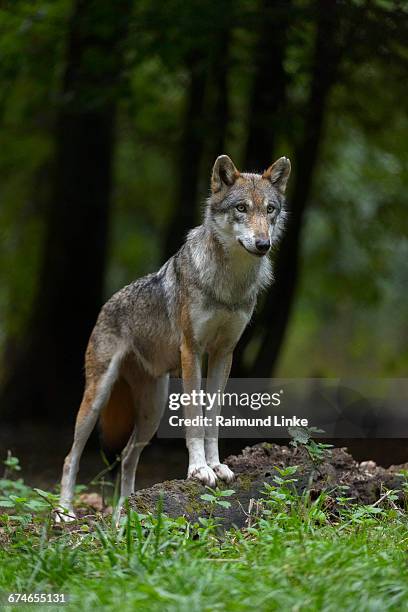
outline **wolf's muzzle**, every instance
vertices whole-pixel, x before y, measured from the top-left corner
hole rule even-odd
[[[256,239],[255,244],[257,251],[261,254],[265,254],[269,251],[271,244],[269,239]]]

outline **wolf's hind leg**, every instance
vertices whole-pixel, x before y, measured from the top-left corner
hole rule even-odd
[[[73,520],[74,516],[72,505],[74,490],[80,459],[86,443],[97,421],[101,411],[109,398],[112,387],[117,377],[123,353],[117,351],[101,374],[97,375],[92,370],[87,377],[87,382],[85,391],[76,420],[73,445],[64,462],[59,505],[61,512],[56,515],[56,522]]]
[[[135,426],[128,442],[122,453],[121,468],[121,492],[117,512],[117,518],[125,499],[134,491],[136,472],[140,456],[144,448],[150,441],[157,430],[166,405],[169,375],[155,379],[146,375],[139,377],[134,377],[133,381],[129,381],[135,404]]]

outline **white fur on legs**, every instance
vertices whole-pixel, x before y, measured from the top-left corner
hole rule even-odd
[[[188,438],[186,440],[189,453],[189,464],[187,477],[197,479],[205,485],[212,487],[216,486],[216,476],[211,467],[207,464],[204,449],[204,440],[200,438]]]
[[[227,483],[229,483],[233,481],[235,477],[234,473],[226,464],[218,463],[220,464],[213,465],[211,466],[217,477],[218,478],[223,481]]]
[[[215,424],[217,416],[221,413],[221,407],[217,401],[213,407],[211,415],[213,424],[205,428],[205,457],[207,463],[212,469],[217,478],[228,483],[234,479],[234,474],[227,465],[220,462],[218,444],[218,426]],[[232,358],[232,353],[218,354],[210,355],[209,364],[209,377],[207,381],[207,391],[212,394],[222,391],[224,391],[230,370]]]
[[[217,479],[214,471],[207,465],[197,465],[191,464],[188,469],[188,478],[198,479],[201,483],[207,486],[214,487],[216,486],[216,481]]]
[[[217,478],[223,481],[228,483],[234,481],[234,474],[230,468],[225,464],[220,463],[218,445],[218,438],[205,438],[205,454],[208,464],[214,472]]]
[[[73,511],[73,501],[76,478],[79,467],[79,462],[86,443],[97,421],[101,411],[108,400],[112,387],[117,377],[120,365],[123,355],[122,351],[118,351],[112,358],[106,371],[98,383],[96,393],[89,411],[80,422],[76,424],[74,436],[74,441],[71,450],[65,459],[61,484],[61,490],[59,504],[60,513],[57,510],[55,518],[56,522],[64,521],[68,522],[75,519],[75,515]]]
[[[186,427],[186,444],[189,456],[189,462],[187,474],[187,478],[194,478],[206,485],[213,487],[216,485],[216,476],[212,469],[208,466],[205,455],[204,446],[204,428],[200,425]],[[181,347],[181,357],[183,380],[183,386],[184,392],[189,394],[200,389],[201,385],[201,357],[196,348],[184,341]],[[203,411],[203,406],[195,404],[192,400],[184,406],[184,415],[187,420],[191,422],[197,417],[202,417]]]

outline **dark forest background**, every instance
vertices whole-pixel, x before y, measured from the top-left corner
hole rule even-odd
[[[394,0],[199,0],[14,0],[3,2],[0,12],[0,319],[1,380],[0,417],[3,422],[28,420],[72,423],[82,392],[84,350],[100,306],[112,293],[135,278],[158,268],[180,245],[188,229],[199,222],[213,161],[221,153],[229,154],[241,170],[262,170],[281,154],[291,157],[293,170],[288,197],[291,221],[275,261],[276,283],[262,301],[235,354],[234,376],[329,377],[406,377],[408,362],[408,242],[407,238],[408,142],[408,11],[406,2]]]

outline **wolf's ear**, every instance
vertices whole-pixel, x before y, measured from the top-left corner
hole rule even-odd
[[[234,184],[240,173],[239,172],[230,158],[226,155],[222,155],[217,158],[213,167],[211,179],[211,188],[213,193],[220,191],[224,186],[228,187]]]
[[[269,179],[272,183],[275,186],[283,193],[285,192],[287,183],[291,170],[291,164],[289,159],[285,157],[281,157],[273,164],[263,173],[263,178]]]

